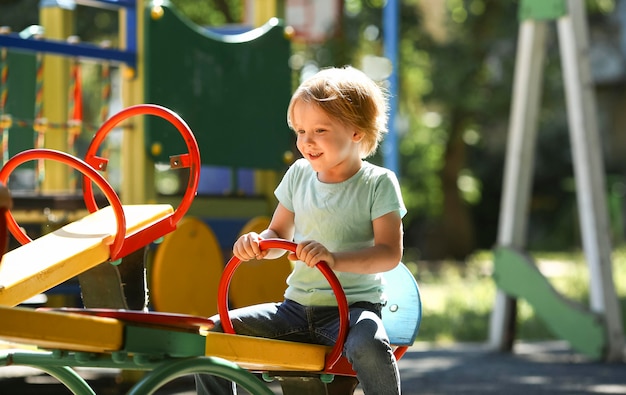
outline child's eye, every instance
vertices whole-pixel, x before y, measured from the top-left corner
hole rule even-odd
[[[316,129],[315,132],[319,134],[319,133],[323,133],[327,131],[324,129]]]

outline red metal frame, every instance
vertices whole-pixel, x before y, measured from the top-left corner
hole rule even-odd
[[[50,149],[40,148],[38,149],[32,149],[21,152],[10,158],[0,171],[0,182],[6,184],[11,172],[20,165],[30,160],[48,159],[57,161],[69,165],[82,173],[89,183],[93,182],[102,190],[113,209],[117,221],[117,233],[111,246],[111,256],[117,256],[122,249],[126,232],[126,221],[121,202],[118,196],[108,181],[86,162],[82,160],[64,152]],[[33,240],[19,227],[10,210],[6,212],[7,223],[9,230],[21,244],[26,244]]]
[[[73,308],[69,307],[51,308],[44,307],[36,310],[49,311],[54,311],[112,318],[129,323],[151,325],[177,330],[182,330],[192,332],[197,332],[200,330],[211,330],[214,326],[214,322],[208,318],[177,313],[129,310],[123,310],[103,308]]]
[[[97,156],[99,147],[109,132],[115,128],[120,122],[137,115],[151,115],[158,116],[170,122],[179,132],[185,141],[188,150],[187,154],[176,155],[171,157],[171,165],[178,168],[189,167],[190,171],[187,187],[184,195],[170,222],[176,224],[186,213],[191,205],[196,194],[199,180],[201,163],[199,146],[191,129],[178,114],[162,106],[151,104],[138,104],[121,110],[106,121],[95,134],[85,155],[85,162],[99,170],[105,170],[108,159]],[[86,177],[83,183],[83,192],[86,206],[91,213],[98,209],[94,196],[92,185]]]
[[[336,343],[331,351],[326,357],[325,370],[329,370],[338,362],[341,357],[343,347],[349,326],[349,310],[346,297],[342,287],[339,281],[330,267],[324,262],[320,262],[317,267],[330,284],[338,303],[340,324]],[[236,257],[232,257],[225,267],[221,277],[218,289],[218,311],[224,332],[234,334],[235,332],[230,318],[228,306],[228,300],[229,286],[235,271],[242,262]],[[260,248],[263,250],[276,248],[285,250],[295,252],[297,244],[290,241],[279,239],[265,239],[260,242]]]
[[[5,207],[0,207],[0,261],[7,249],[8,243],[7,213],[9,209]]]
[[[122,110],[107,120],[95,134],[85,156],[84,161],[64,152],[47,149],[35,149],[22,152],[16,155],[8,161],[0,171],[0,182],[6,183],[8,176],[14,169],[25,161],[39,159],[53,159],[67,164],[80,171],[83,175],[83,195],[86,207],[92,213],[98,210],[92,183],[96,184],[104,193],[113,208],[117,221],[117,233],[110,249],[110,260],[115,260],[123,257],[174,230],[179,220],[185,215],[192,203],[197,191],[201,165],[199,148],[196,139],[188,125],[175,113],[165,107],[149,104],[139,104]],[[126,224],[121,202],[117,194],[106,180],[97,170],[105,170],[108,159],[97,156],[98,148],[108,133],[121,122],[134,115],[156,115],[172,123],[184,139],[189,152],[171,157],[171,167],[190,169],[189,179],[185,193],[179,205],[172,214],[142,230],[126,235]],[[21,244],[25,244],[32,241],[20,228],[9,210],[6,216],[9,230]]]
[[[111,259],[113,260],[123,257],[174,230],[178,222],[186,213],[191,205],[196,194],[200,175],[201,160],[199,147],[193,133],[190,128],[181,117],[172,111],[162,106],[151,104],[139,104],[123,109],[104,122],[95,134],[85,155],[85,161],[97,170],[105,170],[109,159],[97,156],[98,151],[100,146],[110,131],[123,121],[131,117],[139,115],[151,115],[158,116],[170,122],[179,132],[185,141],[189,153],[171,156],[170,163],[173,168],[190,168],[189,177],[184,196],[172,215],[166,217],[147,228],[133,234],[127,235],[122,249],[116,254],[111,253]],[[84,177],[83,188],[84,201],[89,211],[93,212],[98,209],[94,195],[92,183]]]

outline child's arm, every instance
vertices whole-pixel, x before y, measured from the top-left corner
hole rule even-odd
[[[271,238],[279,238],[292,241],[294,232],[294,213],[286,209],[283,205],[279,203],[274,213],[268,229],[266,229],[259,234],[252,232],[242,235],[235,243],[233,247],[233,254],[242,261],[246,261],[252,259],[274,259],[283,255],[285,251],[281,249],[277,249],[261,251],[259,245],[260,240]]]
[[[401,218],[398,212],[391,212],[376,219],[372,222],[374,231],[374,246],[359,250],[333,253],[327,250],[325,246],[315,241],[304,241],[298,244],[296,252],[297,258],[311,267],[315,266],[319,261],[324,261],[335,271],[367,274],[383,272],[393,269],[401,260],[403,249],[403,232]]]

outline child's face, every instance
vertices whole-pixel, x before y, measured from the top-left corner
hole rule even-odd
[[[313,168],[318,174],[318,179],[323,182],[332,183],[344,181],[353,175],[360,169],[361,161],[359,147],[362,136],[358,131],[330,117],[316,104],[299,101],[294,104],[292,115],[292,124],[297,136],[297,147],[300,152],[311,164]]]

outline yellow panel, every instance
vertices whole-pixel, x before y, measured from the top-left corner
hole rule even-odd
[[[241,264],[234,273],[230,286],[230,298],[233,308],[237,308],[267,302],[278,302],[283,300],[284,291],[286,287],[286,280],[292,269],[292,264],[287,258],[287,253],[280,258],[273,260],[252,260]],[[241,234],[251,232],[255,232],[259,233],[267,228],[270,223],[270,217],[257,217],[250,220],[242,229]]]
[[[69,100],[59,100],[59,92],[68,92],[70,84],[69,69],[69,58],[48,53],[44,58],[43,79],[44,83],[43,96],[43,115],[48,121],[48,127],[45,133],[44,147],[68,152],[66,128],[61,126],[67,124]],[[44,29],[46,38],[64,40],[74,33],[74,19],[71,10],[60,7],[40,7],[40,22]],[[45,161],[45,176],[43,180],[43,192],[65,190],[70,189],[69,167],[60,162],[54,161]]]
[[[0,264],[0,305],[14,306],[67,280],[109,259],[109,246],[116,233],[116,222],[112,208],[108,206],[80,220],[69,224],[51,233],[47,234],[5,254]],[[124,207],[128,235],[142,229],[171,214],[173,210],[170,205],[129,205]]]
[[[254,337],[236,335],[213,332],[208,332],[206,346],[206,356],[220,357],[234,362],[244,368],[261,371],[270,370],[321,371],[325,365],[325,357],[330,348],[320,345],[291,342]]]
[[[223,256],[218,242],[212,230],[201,220],[191,217],[185,217],[180,222],[176,230],[166,236],[156,251],[150,272],[150,292],[152,303],[156,311],[177,313],[208,317],[217,313],[217,299],[219,280],[224,264]]]
[[[122,323],[115,319],[65,313],[42,311],[17,307],[12,308],[0,307],[0,339],[25,344],[32,344],[45,348],[92,352],[108,352],[122,349],[124,327]]]

